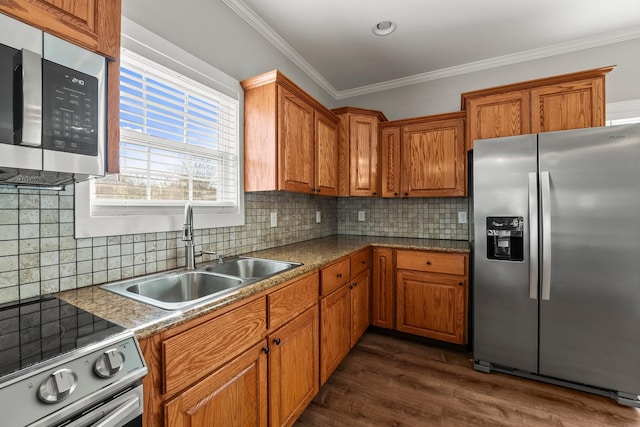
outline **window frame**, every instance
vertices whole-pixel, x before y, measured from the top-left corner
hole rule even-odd
[[[245,225],[244,188],[244,144],[243,140],[244,120],[244,95],[239,81],[122,16],[122,47],[160,64],[198,82],[221,92],[238,100],[236,130],[238,137],[238,178],[237,182],[238,206],[231,208],[227,206],[206,206],[206,202],[192,201],[195,228],[199,229]],[[176,231],[183,229],[184,215],[184,203],[169,202],[160,206],[123,206],[117,209],[120,213],[116,213],[111,209],[103,210],[97,209],[98,214],[91,215],[91,181],[87,181],[75,184],[75,238]]]

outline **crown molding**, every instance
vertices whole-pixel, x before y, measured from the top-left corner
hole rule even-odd
[[[640,27],[611,32],[545,47],[478,61],[387,81],[340,91],[336,90],[332,85],[250,8],[241,0],[221,0],[296,65],[336,100],[340,100],[384,91],[397,88],[465,74],[549,57],[593,48],[640,38]]]
[[[335,99],[338,99],[338,91],[312,66],[299,54],[274,30],[259,16],[241,0],[222,0],[225,4],[244,20],[277,49],[282,53]]]

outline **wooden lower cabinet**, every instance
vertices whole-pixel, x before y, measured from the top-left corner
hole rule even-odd
[[[354,347],[356,343],[369,326],[371,313],[370,306],[370,277],[369,268],[351,281],[350,289],[351,299],[351,331],[350,348]]]
[[[396,330],[431,338],[459,344],[466,343],[467,283],[465,277],[443,275],[414,271],[398,270],[397,275],[397,303]]]
[[[275,332],[269,335],[269,414],[270,426],[291,426],[317,393],[319,389],[318,365],[319,361],[319,321],[318,306],[315,305]]]
[[[346,284],[329,295],[321,299],[320,304],[321,316],[321,339],[320,374],[321,384],[323,384],[347,355],[351,347],[351,330],[350,326],[351,312],[351,295],[350,290]]]
[[[373,255],[372,305],[372,325],[379,327],[390,329],[394,329],[395,319],[395,287],[394,250],[387,248],[374,248]]]
[[[165,426],[178,427],[218,426],[233,427],[267,426],[267,390],[265,386],[267,379],[267,365],[266,342],[261,342],[230,362],[226,365],[184,391],[164,405]]]

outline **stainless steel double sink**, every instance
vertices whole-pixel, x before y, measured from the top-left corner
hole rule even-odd
[[[228,296],[255,282],[300,266],[300,263],[278,261],[258,258],[236,257],[222,263],[214,262],[206,264],[194,270],[181,270],[150,275],[102,285],[101,287],[111,292],[167,310],[181,310],[202,304],[213,302]]]

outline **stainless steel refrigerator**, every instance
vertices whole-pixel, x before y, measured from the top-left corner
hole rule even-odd
[[[473,320],[475,369],[485,372],[500,371],[563,385],[612,397],[621,404],[639,407],[640,383],[640,125],[615,126],[507,137],[475,141],[473,153],[473,215],[474,219]]]

